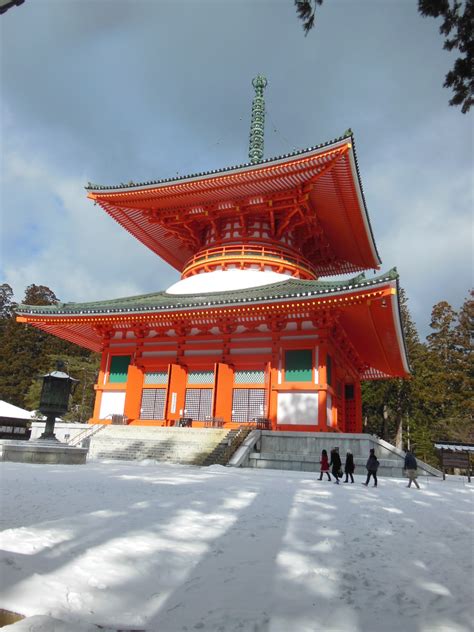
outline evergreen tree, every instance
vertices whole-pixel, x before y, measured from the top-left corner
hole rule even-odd
[[[399,288],[399,294],[402,326],[407,353],[412,371],[412,379],[393,379],[369,382],[362,384],[363,404],[363,414],[366,421],[365,431],[375,434],[392,443],[399,437],[398,443],[401,444],[402,428],[404,419],[413,414],[414,404],[414,396],[418,382],[417,377],[423,354],[423,346],[420,342],[418,333],[408,307],[408,299],[403,288]]]
[[[442,368],[444,379],[446,385],[443,391],[445,401],[442,413],[437,420],[435,429],[438,439],[466,442],[472,441],[474,437],[473,425],[474,419],[474,377],[473,336],[474,308],[473,293],[471,292],[458,313],[455,321],[448,328],[449,310],[445,307],[443,311],[445,317],[441,319],[443,327],[438,327],[438,331],[431,338],[430,342],[436,349],[439,364]]]
[[[427,336],[428,348],[432,354],[431,358],[433,373],[435,374],[432,386],[436,389],[436,398],[438,405],[438,415],[446,419],[450,417],[455,406],[458,376],[458,357],[455,341],[455,328],[458,316],[455,310],[445,301],[441,301],[434,306],[432,310],[430,326],[433,332]]]
[[[40,285],[30,284],[26,289],[24,298],[22,302],[25,305],[53,305],[58,304],[59,300],[51,289],[46,286]]]
[[[470,109],[474,102],[474,9],[474,0],[418,0],[418,11],[424,17],[442,18],[442,22],[439,29],[441,35],[445,38],[444,49],[451,51],[457,51],[460,55],[456,60],[453,67],[447,74],[445,78],[444,87],[453,89],[454,94],[448,103],[452,106],[461,106],[462,113],[467,113]],[[298,17],[302,20],[305,36],[314,27],[317,7],[322,5],[323,0],[294,0]]]
[[[5,283],[0,286],[0,319],[5,319],[11,317],[14,306],[13,297],[13,291],[10,285]]]
[[[422,16],[436,18],[441,17],[443,21],[439,29],[440,33],[445,37],[444,48],[449,51],[457,50],[461,55],[456,60],[452,69],[447,73],[444,84],[445,88],[452,88],[454,94],[449,103],[453,106],[461,106],[462,112],[467,113],[474,102],[474,12],[474,0],[468,0],[425,0],[418,0],[418,10]]]
[[[76,394],[75,409],[71,409],[71,413],[75,411],[84,420],[88,418],[91,408],[91,402],[94,396],[93,384],[98,362],[98,355],[71,343],[55,337],[32,326],[16,322],[12,298],[13,292],[10,286],[3,284],[0,293],[0,344],[2,351],[0,358],[0,398],[17,406],[33,409],[38,408],[41,383],[39,376],[55,368],[56,359],[62,358],[70,368],[71,376],[81,380],[77,390],[82,394]],[[54,292],[46,286],[31,284],[25,290],[24,304],[35,305],[46,305],[57,304],[59,301]],[[77,370],[80,375],[76,376],[72,371]]]
[[[72,377],[79,381],[70,399],[68,412],[60,417],[65,421],[86,422],[92,417],[95,398],[94,386],[97,380],[100,363],[100,355],[92,352],[86,356],[59,354],[61,355],[54,354],[47,356],[48,372],[55,367],[57,361],[60,360],[64,362],[66,372]],[[27,409],[32,410],[37,409],[39,401],[42,385],[40,380],[36,380],[31,382],[29,389],[25,397],[25,405]]]
[[[21,407],[25,405],[25,396],[33,379],[47,368],[45,359],[44,348],[47,334],[30,326],[17,323],[13,315],[7,321],[5,326],[2,330],[1,339],[2,353],[0,357],[0,399]]]
[[[432,308],[430,327],[435,331],[427,336],[427,338],[430,350],[435,352],[447,365],[451,358],[452,351],[454,347],[454,329],[457,318],[457,314],[453,308],[445,301],[441,301]]]

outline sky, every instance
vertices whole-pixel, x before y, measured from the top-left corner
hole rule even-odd
[[[2,607],[27,616],[24,621],[2,629],[6,632],[97,632],[125,631],[170,632],[473,632],[472,567],[473,487],[460,477],[419,477],[421,489],[407,489],[406,478],[380,478],[377,489],[363,487],[364,471],[356,472],[354,486],[316,480],[315,473],[211,466],[207,468],[146,462],[91,461],[79,466],[0,462],[3,483],[0,487],[2,542],[0,554]]]
[[[428,333],[431,307],[442,299],[459,308],[473,284],[472,271],[473,135],[472,116],[448,105],[451,92],[441,86],[455,56],[443,50],[438,20],[419,16],[416,0],[326,0],[318,10],[316,27],[305,37],[291,0],[30,0],[0,16],[2,207],[0,281],[11,285],[19,301],[30,283],[49,286],[63,302],[98,300],[164,290],[180,276],[85,197],[84,185],[153,180],[247,163],[253,77],[260,72],[267,77],[266,102],[265,159],[337,138],[349,127],[353,130],[366,203],[384,271],[396,265],[409,299],[409,307],[422,337]]]

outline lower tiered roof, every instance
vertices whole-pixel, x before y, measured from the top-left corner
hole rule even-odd
[[[81,303],[59,303],[53,306],[36,306],[21,305],[17,308],[18,320],[95,351],[101,351],[105,336],[112,330],[129,330],[139,327],[156,328],[160,331],[176,328],[178,323],[186,323],[191,326],[229,321],[258,321],[267,322],[276,317],[281,318],[290,313],[292,320],[303,320],[320,312],[334,314],[359,354],[369,367],[366,377],[406,376],[409,372],[401,325],[398,298],[398,274],[395,269],[369,279],[362,275],[343,281],[328,281],[292,279],[268,285],[224,292],[213,292],[190,295],[179,295],[160,292],[105,301]]]

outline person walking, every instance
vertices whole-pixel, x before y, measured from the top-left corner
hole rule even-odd
[[[353,455],[351,451],[348,451],[346,455],[345,465],[344,469],[345,477],[344,483],[348,483],[348,478],[350,475],[351,483],[354,483],[353,472],[354,474],[355,467],[354,462]]]
[[[331,473],[332,473],[336,480],[335,481],[336,484],[339,484],[339,478],[341,475],[341,468],[342,464],[341,459],[339,453],[339,447],[334,447],[331,451],[331,460],[329,466],[332,467]]]
[[[405,473],[409,480],[407,487],[410,488],[413,481],[415,485],[418,489],[421,489],[417,481],[417,462],[415,457],[413,453],[407,450],[404,464]]]
[[[366,482],[362,485],[368,486],[371,476],[373,477],[374,481],[374,487],[377,487],[377,471],[379,466],[379,462],[375,455],[375,450],[370,448],[370,454],[366,464],[367,473],[367,477]]]
[[[329,481],[331,481],[331,479],[329,471],[329,462],[327,452],[324,448],[321,453],[320,468],[320,476],[318,480],[322,480],[324,472],[327,476]]]

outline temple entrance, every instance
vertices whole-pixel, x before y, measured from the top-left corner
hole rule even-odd
[[[185,398],[184,417],[190,418],[194,421],[205,421],[212,417],[214,386],[215,376],[213,371],[188,371]]]

